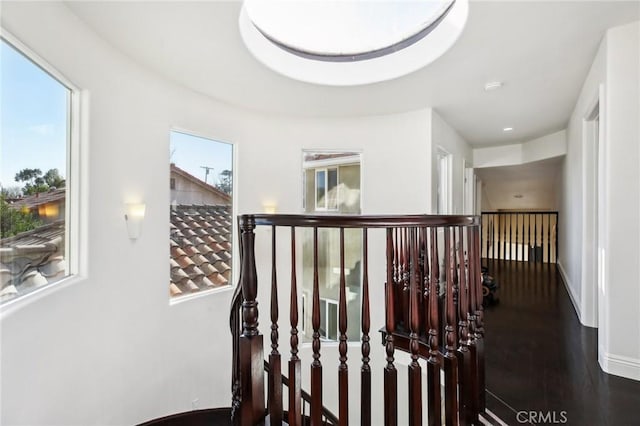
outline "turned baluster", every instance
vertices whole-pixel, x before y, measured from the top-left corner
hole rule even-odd
[[[478,408],[479,412],[484,412],[486,404],[485,391],[484,346],[484,318],[482,302],[482,281],[480,261],[478,250],[479,244],[479,234],[477,226],[472,227],[473,240],[473,244],[470,249],[471,257],[474,267],[474,272],[473,277],[475,281],[472,294],[474,298],[473,308],[475,309],[476,335],[476,340],[478,371],[478,383],[480,400]]]
[[[476,421],[473,414],[472,393],[472,363],[471,354],[469,348],[469,333],[468,335],[469,324],[468,281],[464,245],[464,227],[457,227],[457,248],[456,263],[459,269],[458,278],[458,293],[459,297],[458,304],[458,335],[459,341],[457,354],[460,385],[459,384],[460,407],[460,420],[461,424],[469,425]]]
[[[429,415],[428,422],[430,426],[441,425],[441,389],[440,370],[441,366],[439,352],[439,311],[438,289],[439,273],[439,261],[437,239],[437,228],[430,228],[430,252],[431,268],[429,279],[428,322],[428,333],[429,357],[427,361],[427,365],[428,411]]]
[[[291,327],[290,338],[290,346],[291,354],[289,362],[289,410],[288,423],[292,426],[300,426],[302,422],[301,402],[302,398],[301,391],[301,362],[298,356],[298,344],[299,342],[297,324],[298,324],[298,305],[296,263],[296,248],[295,227],[291,227],[291,277],[290,300],[290,323]]]
[[[479,387],[479,375],[478,352],[477,342],[478,338],[476,310],[475,311],[477,293],[476,288],[477,284],[476,279],[478,272],[476,263],[474,260],[475,253],[473,245],[474,244],[473,229],[469,229],[467,233],[468,267],[468,286],[469,290],[468,294],[469,298],[468,302],[469,336],[469,349],[471,360],[471,377],[472,411],[475,419],[478,416],[480,404],[480,393],[485,391]]]
[[[408,369],[409,393],[409,424],[412,426],[420,426],[422,423],[422,405],[421,382],[421,368],[418,362],[419,354],[419,350],[418,333],[420,325],[419,305],[420,289],[419,291],[418,269],[419,265],[418,258],[419,257],[416,230],[417,229],[413,228],[407,231],[407,257],[409,260],[409,320],[408,322],[409,330],[411,362]]]
[[[311,412],[311,424],[314,426],[321,424],[322,414],[322,365],[320,359],[320,309],[319,286],[318,249],[318,227],[313,227],[313,284],[312,307],[312,323],[313,331],[312,338],[313,360],[311,366],[311,394],[312,398],[310,410]]]
[[[385,285],[386,301],[385,305],[386,327],[386,340],[385,344],[386,356],[386,365],[384,369],[384,426],[397,426],[397,371],[394,364],[394,339],[393,334],[395,330],[396,321],[394,289],[393,264],[394,256],[392,228],[387,228],[386,260],[387,280]]]
[[[454,304],[454,257],[452,252],[451,237],[451,228],[445,228],[444,242],[445,246],[445,270],[446,284],[445,307],[445,352],[443,356],[444,363],[445,385],[445,421],[447,426],[458,425],[458,406],[457,385],[458,381],[457,372],[457,359],[455,355],[456,347],[456,334]]]
[[[340,228],[340,268],[339,311],[339,316],[338,320],[339,324],[339,365],[338,369],[339,397],[339,418],[340,426],[344,426],[348,425],[348,401],[349,397],[348,390],[347,339],[346,330],[347,332],[347,316],[346,293],[345,265],[344,256],[344,228]]]
[[[371,384],[370,351],[370,318],[368,268],[368,242],[367,229],[363,228],[363,248],[362,291],[362,305],[361,309],[362,315],[362,356],[361,379],[361,426],[371,426]]]
[[[278,329],[278,319],[279,315],[278,306],[278,293],[276,265],[276,227],[272,225],[272,269],[271,292],[271,301],[270,305],[271,315],[271,352],[269,356],[268,395],[268,405],[270,416],[270,424],[275,425],[282,425],[283,416],[282,395],[282,383],[281,356],[278,350],[278,340],[279,336]]]

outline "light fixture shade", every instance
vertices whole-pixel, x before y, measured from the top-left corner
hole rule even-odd
[[[264,213],[269,214],[275,214],[277,210],[277,204],[274,202],[264,202],[262,206],[263,208]]]
[[[141,233],[142,223],[145,215],[146,207],[145,203],[126,203],[125,206],[125,219],[127,223],[127,228],[128,234],[130,239],[135,240],[140,237]]]

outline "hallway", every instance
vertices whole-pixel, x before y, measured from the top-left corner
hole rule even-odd
[[[482,259],[484,264],[500,286],[498,290],[499,303],[485,308],[487,407],[510,425],[525,424],[612,425],[639,425],[638,407],[640,407],[640,382],[604,374],[597,363],[597,330],[581,326],[555,264],[517,262]]]

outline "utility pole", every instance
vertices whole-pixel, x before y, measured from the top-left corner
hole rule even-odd
[[[210,172],[211,171],[215,169],[213,167],[203,166],[199,166],[204,169],[205,169],[205,183],[207,183],[207,179]]]

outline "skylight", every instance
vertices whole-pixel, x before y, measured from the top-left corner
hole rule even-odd
[[[258,30],[273,43],[286,50],[312,59],[334,61],[344,60],[348,61],[369,59],[373,57],[382,56],[411,45],[425,36],[442,20],[453,4],[455,0],[422,0],[379,1],[335,0],[324,1],[310,0],[295,1],[287,0],[246,0],[245,5],[249,18]]]
[[[462,33],[468,14],[468,0],[245,0],[239,21],[241,34],[246,46],[257,59],[271,69],[287,77],[310,83],[340,86],[368,84],[393,79],[413,72],[427,65],[439,57],[450,48]]]

